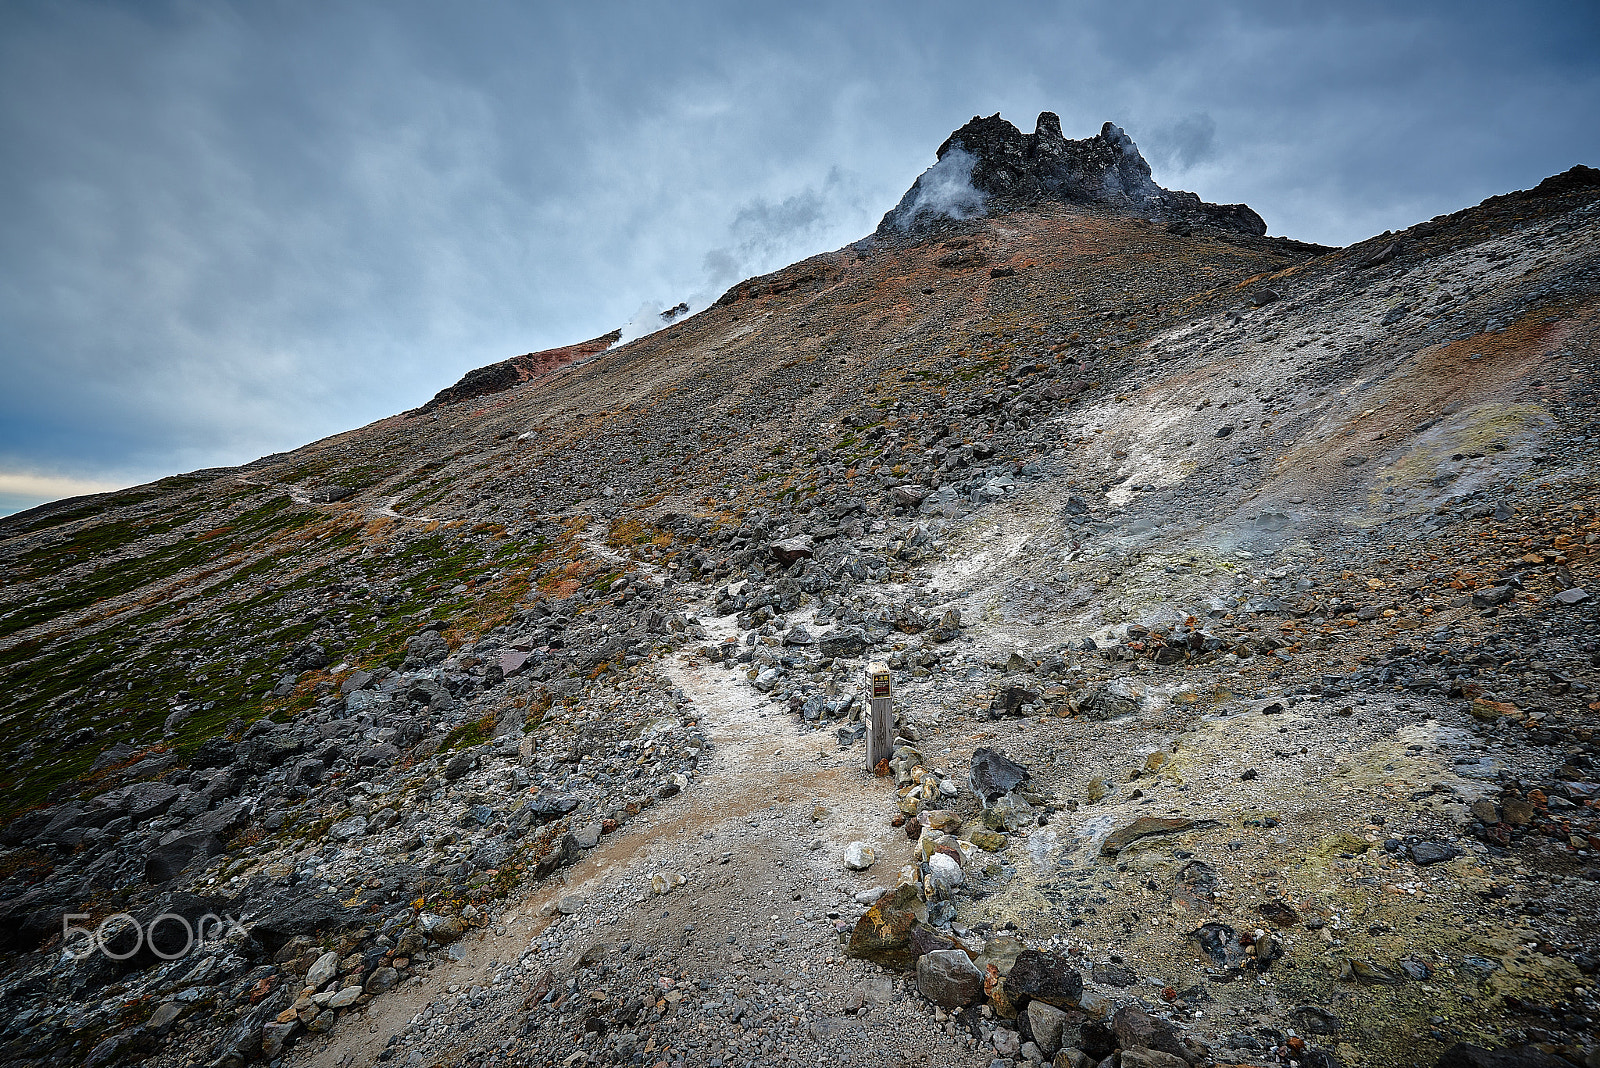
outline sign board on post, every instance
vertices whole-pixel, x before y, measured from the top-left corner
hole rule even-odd
[[[876,769],[880,762],[889,758],[893,750],[892,680],[889,668],[880,662],[867,665],[865,683],[867,714],[866,750],[868,770]]]

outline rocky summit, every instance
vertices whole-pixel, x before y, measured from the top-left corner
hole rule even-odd
[[[1045,111],[1037,117],[1035,133],[1025,135],[998,114],[988,118],[976,117],[957,131],[937,150],[938,162],[916,182],[878,227],[879,238],[901,231],[926,228],[943,218],[990,206],[1012,209],[1047,201],[1114,207],[1139,216],[1167,222],[1175,232],[1189,232],[1196,224],[1259,237],[1266,235],[1266,223],[1245,204],[1219,205],[1202,202],[1195,193],[1165,190],[1153,181],[1151,169],[1130,137],[1117,125],[1106,121],[1097,137],[1075,140],[1065,139],[1057,115]]]
[[[474,372],[421,408],[257,462],[55,503],[1,520],[0,1060],[15,1065],[267,1066],[941,1064],[961,1065],[1597,1068],[1600,859],[1600,491],[1600,172],[1586,168],[1339,250],[1269,236],[1255,212],[1160,189],[1122,130],[1069,142],[1048,113],[1029,136],[996,117],[963,126],[872,237],[735,286],[713,306],[626,345],[604,338]],[[867,768],[865,668],[881,662],[892,675],[892,757]]]

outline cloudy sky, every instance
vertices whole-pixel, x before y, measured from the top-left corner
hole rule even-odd
[[[0,24],[0,511],[194,468],[239,463],[414,406],[476,365],[601,334],[651,307],[715,295],[732,282],[867,234],[960,123],[996,110],[1029,131],[1038,110],[1057,110],[1067,136],[1088,137],[1110,118],[1135,137],[1163,185],[1257,208],[1274,233],[1339,245],[1525,186],[1579,162],[1600,166],[1600,12],[1593,3],[1107,3],[1103,4],[809,3],[268,2],[6,2]]]

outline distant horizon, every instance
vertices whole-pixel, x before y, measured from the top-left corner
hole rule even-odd
[[[70,3],[13,5],[0,12],[0,235],[0,515],[202,468],[237,466],[414,408],[473,368],[625,329],[627,339],[681,300],[697,311],[733,283],[870,235],[949,135],[974,115],[1000,114],[1027,132],[1039,111],[1056,111],[1068,138],[1092,137],[1108,119],[1127,130],[1165,187],[1254,208],[1274,234],[1341,246],[1534,185],[1577,164],[1600,165],[1600,11],[1578,3],[1515,11],[1496,4],[1343,5],[1336,11],[1285,10],[1267,3],[1126,5],[1064,16],[1049,5],[1020,5],[975,21],[955,3],[777,12],[691,2],[666,20],[642,3],[578,10],[491,3],[465,13],[421,3],[352,1],[319,8]]]

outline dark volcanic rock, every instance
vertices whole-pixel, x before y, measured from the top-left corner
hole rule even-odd
[[[1465,1043],[1458,1043],[1443,1050],[1437,1061],[1438,1068],[1569,1068],[1568,1062],[1559,1057],[1546,1053],[1531,1045],[1520,1046],[1491,1050]]]
[[[145,865],[145,876],[147,881],[154,885],[165,883],[175,878],[190,865],[224,852],[223,843],[212,832],[201,830],[165,839],[148,854]]]
[[[1223,205],[1204,203],[1194,193],[1166,190],[1153,181],[1150,168],[1127,133],[1108,121],[1097,136],[1078,140],[1065,139],[1055,113],[1041,112],[1033,134],[1025,134],[998,115],[975,118],[951,135],[938,151],[939,163],[915,182],[896,207],[885,216],[877,231],[879,237],[905,232],[951,213],[958,217],[978,213],[987,201],[991,207],[1012,208],[1047,200],[1108,205],[1156,220],[1206,225],[1255,236],[1266,234],[1265,221],[1245,204]],[[971,188],[959,197],[964,178]]]
[[[864,630],[858,627],[841,627],[816,635],[816,642],[818,650],[822,655],[832,657],[852,657],[861,655],[870,643]]]
[[[973,754],[969,779],[974,792],[984,801],[994,801],[1020,785],[1030,777],[1030,773],[1026,768],[1000,753],[988,747],[980,747]]]
[[[62,914],[70,910],[70,902],[56,899],[42,888],[34,888],[0,903],[0,950],[31,949],[51,935],[61,931]]]
[[[441,406],[509,390],[529,380],[605,350],[620,339],[621,330],[615,330],[600,337],[577,344],[523,355],[472,370],[454,385],[441,391],[416,413],[424,413]]]
[[[1060,1008],[1076,1008],[1083,994],[1083,976],[1070,966],[1068,959],[1060,955],[1037,950],[1026,950],[1019,954],[1005,981],[1005,993],[1019,1005],[1027,999],[1039,1000]]]

